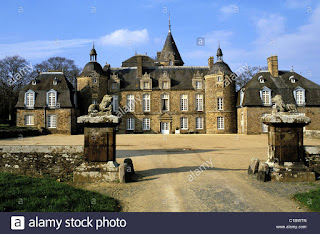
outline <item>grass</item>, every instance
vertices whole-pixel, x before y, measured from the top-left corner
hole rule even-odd
[[[114,199],[98,193],[76,188],[66,184],[58,182],[49,178],[32,178],[24,176],[19,176],[7,173],[0,173],[0,212],[14,212],[12,211],[20,212],[112,212],[119,211],[119,207]]]
[[[316,212],[320,212],[320,188],[316,188],[318,189],[311,190],[308,192],[302,193],[298,193],[294,195],[294,198],[305,206],[309,208],[310,210],[311,211]]]

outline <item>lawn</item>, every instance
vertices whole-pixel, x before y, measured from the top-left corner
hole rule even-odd
[[[316,212],[320,212],[320,188],[318,188],[308,192],[295,194],[294,197],[295,199],[310,209],[311,211]]]
[[[11,212],[15,211],[22,212],[112,212],[119,211],[119,207],[114,199],[98,193],[75,188],[67,184],[58,182],[49,178],[29,178],[31,177],[13,175],[8,173],[0,173],[0,212]]]

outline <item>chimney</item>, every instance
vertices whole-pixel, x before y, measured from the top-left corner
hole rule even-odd
[[[162,52],[157,52],[157,60],[159,61],[161,53]]]
[[[143,56],[139,55],[137,57],[137,76],[138,78],[142,78],[142,57]]]
[[[210,58],[209,56],[208,63],[209,68],[210,70],[213,66],[214,64],[214,58],[212,55]]]
[[[279,75],[278,66],[278,56],[272,56],[268,58],[268,69],[271,75],[271,76],[276,77],[280,76]]]

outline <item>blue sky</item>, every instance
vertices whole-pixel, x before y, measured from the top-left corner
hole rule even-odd
[[[85,0],[81,1],[71,0],[39,1],[12,0],[0,2],[0,58],[17,54],[29,60],[34,64],[53,56],[62,56],[75,60],[76,64],[82,67],[89,61],[89,53],[94,40],[98,54],[98,61],[102,66],[107,62],[113,67],[121,66],[121,62],[134,55],[136,51],[142,54],[146,53],[151,57],[155,57],[157,51],[161,51],[168,32],[168,11],[171,15],[172,33],[186,66],[196,66],[207,65],[208,57],[216,54],[217,47],[219,40],[224,53],[224,59],[235,72],[241,65],[258,66],[266,66],[268,56],[275,54],[279,55],[279,68],[283,70],[290,70],[293,64],[295,71],[320,84],[320,2],[315,0],[279,0],[259,1],[237,0],[233,1],[223,0],[210,1],[172,0],[123,0],[119,1]],[[197,45],[197,38],[205,38],[205,46]]]

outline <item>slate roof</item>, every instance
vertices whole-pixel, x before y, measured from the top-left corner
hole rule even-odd
[[[152,67],[156,66],[157,63],[158,62],[146,55],[136,55],[128,59],[123,62],[122,63],[122,67],[137,67],[137,56],[141,56],[142,58],[142,66],[145,67]]]
[[[88,76],[92,75],[92,72],[95,71],[99,74],[102,75],[106,74],[105,73],[102,68],[102,67],[98,62],[94,61],[91,61],[87,63],[84,68],[82,72],[79,76],[80,77]]]
[[[159,79],[165,71],[171,80],[171,90],[192,90],[194,89],[192,85],[192,79],[197,72],[199,71],[200,74],[203,73],[203,76],[207,75],[209,71],[209,67],[193,67],[171,66],[160,66],[154,67],[143,68],[143,75],[146,71],[148,75],[149,73],[152,80],[153,91],[159,89]],[[140,80],[137,76],[137,69],[133,67],[129,68],[130,67],[123,67],[119,68],[110,68],[110,73],[116,73],[120,79],[120,92],[125,90],[130,91],[140,90]]]
[[[278,94],[282,95],[283,101],[287,104],[295,104],[294,94],[294,90],[298,87],[305,89],[305,94],[306,106],[320,106],[320,85],[317,84],[298,74],[294,72],[286,71],[279,71],[279,77],[272,77],[270,72],[260,72],[253,77],[244,87],[244,91],[243,106],[262,106],[262,102],[260,98],[260,91],[264,86],[272,90],[271,95],[273,97]],[[292,75],[296,79],[296,83],[292,83],[289,79]],[[239,108],[240,102],[240,90],[238,93],[237,105]],[[265,83],[260,83],[258,78],[261,76],[265,79]]]
[[[162,51],[160,55],[159,60],[160,62],[164,62],[168,61],[169,58],[167,57],[171,54],[173,54],[175,59],[175,64],[178,66],[183,66],[184,63],[181,57],[171,33],[171,31],[169,31]]]
[[[210,70],[209,74],[213,74],[218,72],[220,70],[222,72],[226,73],[227,75],[231,75],[233,73],[228,64],[227,64],[221,60],[219,61],[218,61],[214,64]]]
[[[46,95],[49,90],[54,89],[58,94],[57,98],[57,103],[60,103],[61,108],[75,108],[74,99],[74,95],[75,91],[72,85],[65,76],[62,72],[45,72],[40,74],[37,78],[37,84],[33,86],[31,81],[30,83],[20,90],[17,104],[16,105],[17,108],[24,108],[24,102],[25,92],[29,90],[29,89],[35,92],[35,103],[34,108],[42,108],[46,106],[46,102],[47,100]],[[58,79],[57,85],[53,85],[54,78]]]

